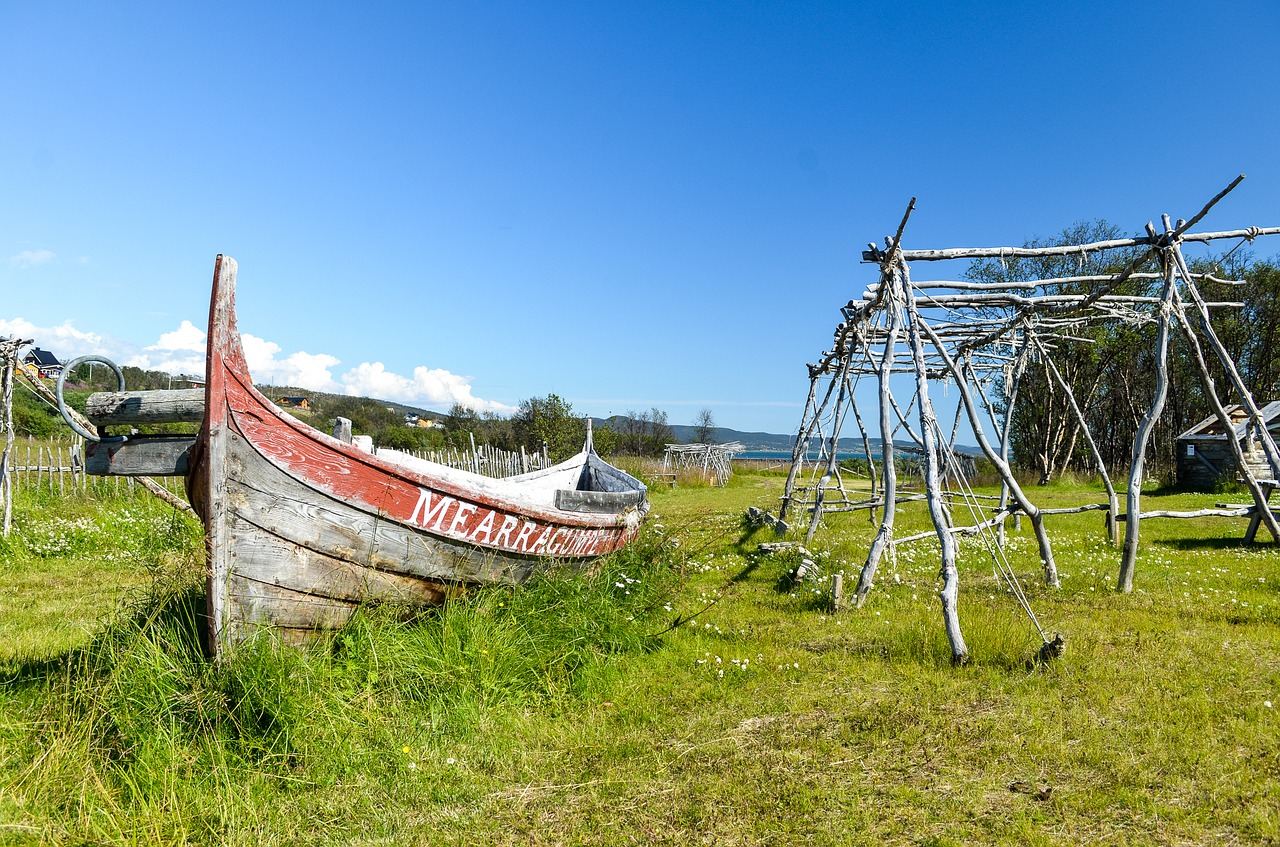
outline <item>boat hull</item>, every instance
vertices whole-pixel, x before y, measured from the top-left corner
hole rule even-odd
[[[554,504],[545,497],[522,502],[517,484],[503,487],[478,478],[470,485],[457,475],[397,465],[311,428],[282,411],[252,386],[235,325],[233,260],[218,257],[211,308],[205,415],[200,436],[191,452],[187,486],[192,505],[205,523],[208,565],[208,647],[216,656],[265,626],[274,630],[282,641],[299,645],[343,624],[362,602],[383,601],[420,605],[444,602],[470,584],[520,584],[540,569],[583,561],[621,548],[634,537],[647,507],[643,485],[604,463],[588,449],[581,455],[584,479],[601,477],[612,491],[556,492]],[[566,464],[561,476],[576,476],[575,466]]]

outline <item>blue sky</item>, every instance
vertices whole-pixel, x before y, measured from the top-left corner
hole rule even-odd
[[[94,350],[150,367],[197,365],[215,253],[238,259],[240,330],[251,336],[256,379],[386,397],[445,411],[454,400],[497,410],[555,391],[582,413],[601,416],[657,406],[681,424],[708,406],[723,427],[792,432],[807,391],[806,366],[829,344],[840,306],[875,279],[858,252],[894,229],[910,196],[920,198],[904,243],[913,248],[1015,244],[1100,216],[1133,233],[1164,212],[1186,218],[1241,171],[1249,177],[1203,224],[1209,229],[1280,225],[1280,7],[1270,3],[988,3],[633,3],[99,4],[0,0],[0,92],[8,114],[0,133],[0,332],[28,332],[63,357]]]

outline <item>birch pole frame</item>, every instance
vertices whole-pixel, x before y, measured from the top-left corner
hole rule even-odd
[[[846,416],[841,404],[850,404],[865,440],[861,414],[845,380],[860,373],[877,377],[881,451],[880,498],[870,498],[886,505],[856,588],[856,607],[866,603],[881,555],[895,546],[892,504],[898,501],[892,432],[896,419],[921,446],[926,497],[942,549],[944,619],[956,659],[966,654],[952,600],[956,577],[950,539],[998,525],[1003,536],[1003,516],[1027,514],[1035,529],[1048,585],[1059,583],[1043,515],[1104,508],[1113,545],[1120,521],[1127,523],[1118,590],[1131,590],[1137,550],[1142,474],[1150,433],[1161,413],[1168,380],[1167,351],[1170,331],[1180,331],[1191,343],[1203,383],[1220,409],[1205,362],[1208,347],[1222,365],[1233,390],[1260,435],[1274,478],[1280,478],[1280,450],[1267,432],[1261,411],[1210,324],[1210,309],[1239,308],[1242,303],[1206,301],[1195,285],[1199,282],[1248,284],[1190,271],[1180,245],[1278,235],[1280,227],[1256,227],[1195,233],[1190,230],[1242,181],[1241,174],[1189,218],[1171,225],[1166,214],[1161,233],[1148,224],[1146,235],[1074,245],[916,250],[903,247],[903,235],[916,203],[913,197],[894,235],[880,249],[871,243],[861,257],[878,265],[878,279],[843,307],[831,347],[810,370],[809,396],[797,435],[810,440],[824,416],[836,423]],[[1134,439],[1126,515],[1119,514],[1119,501],[1081,405],[1054,360],[1059,342],[1089,342],[1089,326],[1116,324],[1156,325],[1154,399]],[[1029,351],[1039,356],[1050,382],[1065,393],[1070,412],[1107,488],[1108,502],[1064,510],[1038,510],[1018,484],[1007,461],[1014,404]],[[1003,480],[999,515],[967,528],[952,528],[938,476],[949,445],[936,426],[928,385],[943,378],[955,381],[976,440]],[[950,260],[1082,257],[1138,248],[1117,274],[1093,273],[996,284],[934,281],[912,284],[909,264]],[[794,486],[806,454],[797,440],[782,507],[795,509],[801,500]],[[995,372],[1006,404],[1000,420],[977,371]],[[915,391],[904,413],[891,384],[899,374],[913,375]],[[1127,280],[1162,281],[1159,296],[1123,294]],[[980,397],[1000,437],[998,450],[984,432],[974,395]],[[826,440],[826,469],[829,476],[839,433],[838,422]],[[1255,509],[1265,511],[1269,530],[1275,519],[1257,500],[1266,494],[1254,483]],[[918,404],[921,432],[914,432],[906,420]],[[821,403],[816,402],[820,378],[832,377]],[[899,346],[900,333],[909,339],[905,358]],[[1148,269],[1154,260],[1161,266],[1157,274]],[[825,493],[820,482],[816,494],[819,503]]]

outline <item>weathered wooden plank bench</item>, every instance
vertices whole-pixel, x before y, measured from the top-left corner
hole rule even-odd
[[[673,488],[676,486],[676,472],[663,472],[653,472],[648,475],[666,483]]]
[[[124,440],[109,440],[87,443],[85,451],[85,471],[92,475],[133,476],[182,476],[188,473],[190,451],[196,440],[196,434],[145,435],[131,434]],[[112,428],[140,426],[165,423],[199,423],[204,417],[204,389],[180,389],[127,392],[106,392],[91,394],[87,401],[86,418],[103,434]]]
[[[1262,522],[1262,513],[1254,503],[1240,504],[1216,503],[1217,508],[1240,510],[1251,519],[1243,539],[1247,544],[1255,543],[1258,530]],[[1258,480],[1259,485],[1265,493],[1268,503],[1279,483],[1275,480]],[[1272,515],[1280,518],[1280,509],[1270,508]]]
[[[1250,517],[1250,521],[1245,533],[1243,541],[1249,544],[1255,543],[1257,534],[1262,522],[1262,515],[1254,504],[1232,504],[1220,503],[1216,506],[1221,508],[1242,510],[1243,515]],[[1272,515],[1280,519],[1280,508],[1271,508]]]

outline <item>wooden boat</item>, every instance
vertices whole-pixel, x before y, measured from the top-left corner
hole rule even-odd
[[[271,627],[284,642],[304,643],[320,632],[342,626],[361,602],[374,600],[429,604],[442,602],[468,584],[521,583],[541,567],[583,561],[621,548],[635,536],[648,507],[646,486],[596,455],[588,432],[585,450],[561,464],[515,477],[496,479],[432,463],[393,450],[370,450],[317,430],[281,410],[253,386],[243,353],[234,310],[236,263],[221,254],[216,260],[210,311],[202,427],[191,444],[166,436],[93,444],[86,452],[90,473],[185,473],[188,497],[207,530],[208,648],[217,655],[262,627]],[[163,404],[162,392],[139,392],[97,402],[97,422],[120,423],[120,409],[132,405],[134,420],[173,420],[136,411]]]

